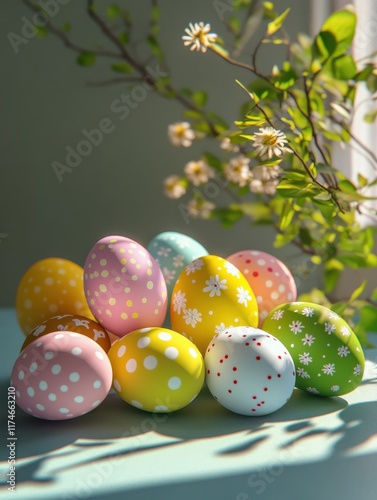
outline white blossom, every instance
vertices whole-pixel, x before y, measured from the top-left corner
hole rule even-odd
[[[279,177],[281,171],[279,167],[275,166],[257,165],[251,171],[251,180],[249,186],[250,191],[256,193],[263,193],[269,195],[274,195],[279,181],[278,177]]]
[[[256,153],[261,157],[265,156],[270,159],[274,156],[281,157],[284,153],[292,151],[286,146],[287,142],[288,142],[284,133],[272,127],[268,127],[264,128],[260,128],[258,132],[254,134],[253,141],[254,139],[253,145],[256,149]]]
[[[209,179],[215,177],[215,172],[213,168],[208,165],[204,160],[200,160],[198,161],[191,161],[186,164],[184,168],[184,172],[187,178],[193,185],[198,186],[207,183]]]
[[[220,148],[226,151],[235,153],[239,152],[239,146],[235,144],[232,143],[229,137],[224,137],[220,143]]]
[[[192,143],[195,138],[195,134],[189,122],[178,122],[180,123],[175,123],[168,126],[168,136],[171,142],[175,146],[190,147]]]
[[[170,198],[175,199],[177,199],[183,196],[186,192],[186,187],[184,186],[182,178],[176,175],[174,175],[167,177],[164,181],[164,191],[166,195]]]
[[[224,168],[225,177],[231,182],[235,183],[241,187],[245,186],[250,180],[250,170],[249,165],[250,161],[246,156],[240,155],[230,160],[230,161]]]
[[[182,39],[185,46],[190,46],[190,50],[196,50],[205,53],[207,49],[210,44],[215,42],[217,38],[217,33],[210,33],[211,27],[209,23],[204,24],[203,22],[197,22],[195,23],[190,23],[188,27],[185,30],[186,35],[182,35]]]
[[[200,199],[193,199],[188,202],[187,206],[187,210],[190,215],[194,217],[199,217],[205,219],[209,218],[209,217],[215,206],[213,203]]]

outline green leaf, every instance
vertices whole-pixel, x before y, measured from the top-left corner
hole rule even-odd
[[[288,89],[294,85],[298,78],[296,73],[287,60],[283,65],[282,69],[279,72],[274,82],[274,86],[279,89],[284,90]]]
[[[118,35],[118,39],[120,40],[123,45],[127,45],[129,42],[129,33],[125,31],[123,32],[122,32]]]
[[[291,9],[287,8],[282,14],[269,23],[268,22],[267,31],[267,35],[270,36],[277,32],[282,26],[285,19],[289,13]]]
[[[332,59],[331,64],[331,69],[333,76],[337,79],[343,80],[347,80],[352,79],[356,75],[357,69],[354,59],[350,55],[342,55]]]
[[[226,228],[230,228],[231,227],[244,216],[242,211],[237,209],[233,210],[231,210],[227,208],[224,209],[216,209],[212,211],[211,216],[213,218],[217,218],[221,221],[222,225]]]
[[[340,277],[341,273],[339,270],[335,269],[325,269],[325,278],[324,282],[325,286],[325,293],[330,293],[334,288]]]
[[[271,210],[265,203],[261,202],[249,202],[247,203],[243,203],[237,206],[243,213],[251,218],[255,222],[272,222]]]
[[[349,49],[352,43],[355,32],[356,24],[356,15],[349,10],[343,9],[334,13],[326,20],[321,29],[320,35],[329,34],[335,39],[336,46],[333,47],[329,55],[333,56],[342,55]]]
[[[376,301],[377,301],[377,288],[375,288],[372,293],[371,296],[371,300]]]
[[[239,34],[241,26],[241,22],[239,18],[235,16],[228,19],[227,23],[230,28],[235,35]]]
[[[377,116],[377,110],[374,110],[364,115],[364,121],[367,123],[373,123],[375,120]]]
[[[318,60],[322,62],[330,58],[335,52],[337,44],[335,36],[329,32],[320,32],[315,39],[312,50],[312,56],[314,60]],[[312,68],[314,72],[319,70],[320,68],[316,69]]]
[[[164,60],[164,54],[162,49],[157,39],[154,35],[150,34],[147,38],[147,42],[153,54],[156,58],[160,60]]]
[[[363,324],[367,331],[371,332],[375,332],[377,323],[377,308],[371,305],[367,305],[363,307],[362,307],[360,311],[361,320]]]
[[[120,63],[115,63],[111,64],[111,69],[115,72],[119,73],[128,74],[133,72],[133,67],[129,64],[125,62],[118,62]]]
[[[118,5],[115,4],[109,5],[106,10],[106,15],[108,19],[113,20],[120,16],[122,14],[122,10],[121,9]]]
[[[364,280],[358,288],[352,293],[350,297],[349,302],[352,302],[358,298],[363,292],[364,291],[367,284],[367,280]]]
[[[200,108],[204,107],[207,101],[208,95],[206,92],[202,91],[197,91],[192,93],[191,98],[196,105],[196,106]]]
[[[43,39],[41,38],[45,38],[48,34],[48,30],[46,27],[42,26],[34,26],[34,31],[37,37]]]
[[[66,33],[70,32],[71,30],[71,24],[69,22],[65,22],[62,27],[62,31]]]
[[[96,58],[96,54],[91,52],[82,52],[76,57],[76,62],[80,65],[84,67],[88,67],[93,65],[95,62]]]
[[[205,160],[207,164],[219,171],[223,170],[222,169],[222,162],[213,154],[209,152],[205,152],[203,155],[203,159]]]
[[[293,204],[291,201],[286,203],[285,204],[282,211],[280,215],[279,226],[280,230],[284,231],[285,229],[289,227],[295,214],[295,212],[293,208]]]

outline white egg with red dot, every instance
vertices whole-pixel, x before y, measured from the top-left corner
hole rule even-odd
[[[112,370],[110,362],[104,350],[92,339],[84,335],[66,331],[56,331],[43,336],[36,342],[32,342],[21,352],[14,365],[11,377],[11,385],[16,388],[16,401],[19,407],[29,414],[43,419],[54,420],[68,419],[85,414],[97,407],[106,397],[111,387],[112,379]]]
[[[268,414],[278,410],[290,399],[294,388],[296,379],[295,368],[292,358],[285,346],[276,338],[262,330],[253,327],[243,326],[228,329],[216,335],[208,347],[205,355],[206,375],[207,386],[214,397],[224,407],[236,413],[251,416],[259,416]]]

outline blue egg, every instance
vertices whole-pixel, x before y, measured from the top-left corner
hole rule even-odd
[[[170,300],[171,294],[176,281],[184,268],[195,259],[209,254],[208,252],[202,245],[192,238],[181,233],[168,231],[156,235],[148,244],[147,249],[158,263],[161,269],[165,279]]]

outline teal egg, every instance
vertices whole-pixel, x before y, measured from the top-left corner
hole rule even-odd
[[[208,255],[208,251],[199,243],[194,239],[186,235],[176,232],[168,231],[156,235],[148,244],[147,249],[157,262],[161,269],[164,276],[167,287],[169,298],[170,299],[175,283],[184,268],[195,259]]]
[[[300,389],[321,396],[339,396],[355,389],[362,381],[365,363],[364,353],[357,337],[345,320],[329,309],[323,306],[306,302],[290,302],[278,306],[269,313],[263,324],[263,330],[278,338],[286,347],[291,355],[296,367],[296,386]]]

